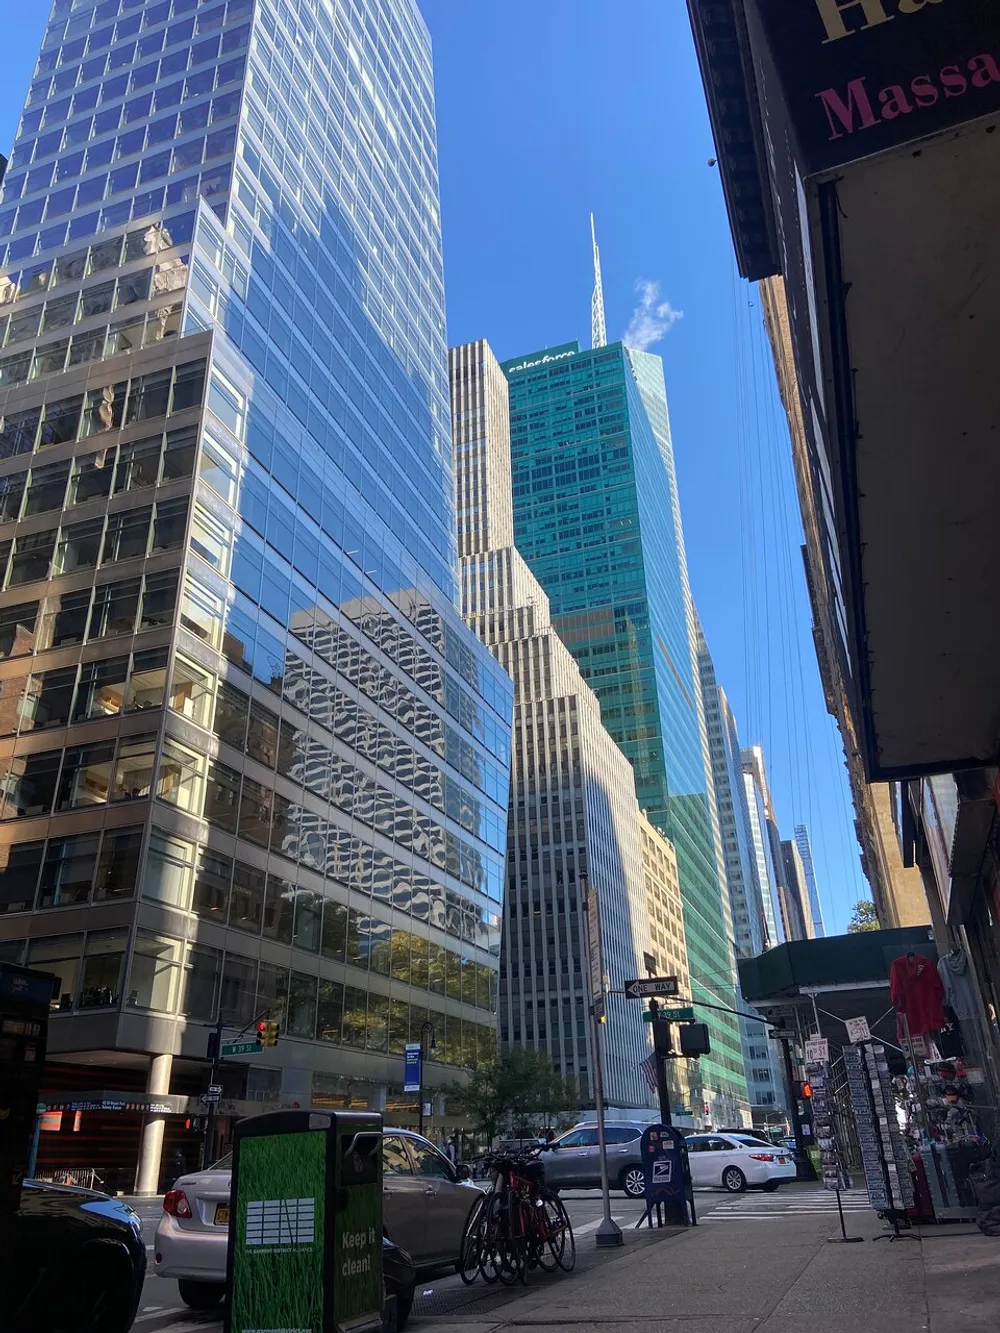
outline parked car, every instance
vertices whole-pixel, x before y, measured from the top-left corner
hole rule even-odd
[[[385,1234],[404,1252],[418,1275],[454,1268],[457,1264],[466,1219],[480,1191],[470,1180],[468,1166],[455,1166],[425,1138],[405,1130],[386,1129],[383,1134],[383,1186]],[[154,1271],[161,1276],[177,1279],[180,1298],[193,1309],[210,1309],[224,1297],[228,1232],[230,1218],[232,1157],[228,1155],[206,1171],[181,1176],[165,1196],[154,1242]]]
[[[514,1156],[537,1150],[545,1146],[547,1141],[540,1137],[527,1137],[525,1138],[509,1138],[500,1140],[496,1149],[497,1154],[509,1156]]]
[[[139,1216],[127,1205],[100,1192],[33,1181],[24,1182],[14,1236],[11,1301],[7,1318],[0,1310],[0,1325],[5,1333],[128,1333],[135,1319],[146,1270],[146,1253]]]
[[[740,1133],[699,1133],[686,1136],[692,1184],[695,1188],[722,1187],[735,1194],[752,1187],[768,1192],[776,1191],[783,1180],[795,1180],[796,1169],[793,1159],[787,1151],[753,1135]]]
[[[546,1183],[556,1189],[597,1188],[601,1183],[600,1156],[596,1124],[578,1126],[541,1147]],[[637,1122],[606,1121],[605,1128],[609,1179],[612,1187],[620,1189],[629,1197],[636,1198],[644,1194],[644,1181],[639,1142],[646,1124]]]

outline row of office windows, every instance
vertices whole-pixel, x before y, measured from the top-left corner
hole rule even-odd
[[[179,549],[183,543],[187,522],[189,498],[183,497],[151,505],[118,511],[109,515],[0,541],[0,587],[12,587],[86,569],[104,568],[115,563]]]
[[[205,361],[199,360],[141,375],[79,394],[60,397],[57,383],[43,404],[5,414],[0,425],[0,460],[113,430],[198,406],[201,402],[204,389]],[[4,363],[0,363],[1,377]]]
[[[0,525],[55,510],[66,511],[93,501],[186,479],[192,474],[197,443],[197,427],[189,427],[145,436],[116,446],[104,447],[61,463],[49,464],[41,460],[29,469],[8,473],[0,478]]]
[[[247,1025],[265,1009],[280,1023],[283,1036],[336,1044],[357,1049],[401,1055],[408,1040],[419,1040],[424,1023],[432,1022],[435,1032],[435,1061],[468,1068],[495,1057],[496,1027],[409,1002],[409,988],[399,998],[202,945],[187,944],[170,936],[139,929],[130,945],[127,930],[109,930],[8,942],[0,947],[0,957],[53,973],[59,981],[52,1007],[58,1014],[92,1010],[149,1010],[166,1014],[183,1014],[188,1020],[212,1022],[219,1013],[232,1025]]]

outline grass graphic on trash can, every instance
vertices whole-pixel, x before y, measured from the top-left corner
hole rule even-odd
[[[323,1308],[324,1191],[326,1138],[324,1134],[306,1132],[245,1138],[239,1149],[239,1193],[234,1240],[234,1275],[231,1322],[234,1333],[279,1329],[307,1333],[320,1333]]]

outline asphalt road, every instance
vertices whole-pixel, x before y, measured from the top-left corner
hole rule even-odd
[[[155,1276],[151,1270],[154,1233],[161,1210],[160,1200],[128,1201],[141,1216],[150,1264],[135,1326],[138,1333],[220,1333],[223,1324],[215,1311],[211,1315],[193,1313],[180,1301],[176,1282]],[[603,1215],[600,1191],[564,1191],[563,1196],[568,1208],[579,1248],[592,1244]],[[611,1197],[612,1216],[624,1230],[633,1228],[643,1213],[643,1201],[633,1201],[616,1191]],[[698,1217],[708,1214],[735,1197],[720,1191],[696,1191]],[[462,1285],[457,1275],[430,1280],[418,1286],[418,1293],[432,1292],[439,1294]],[[779,1196],[756,1195],[752,1198],[770,1202]]]

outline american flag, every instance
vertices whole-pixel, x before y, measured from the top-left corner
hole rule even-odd
[[[657,1091],[656,1052],[651,1052],[641,1063],[639,1067],[651,1091]]]

